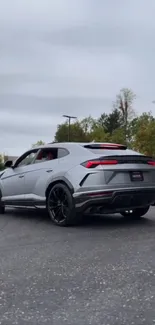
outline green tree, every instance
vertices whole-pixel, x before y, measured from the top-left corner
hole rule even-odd
[[[121,144],[125,144],[127,142],[125,141],[124,128],[122,127],[120,128],[118,128],[113,131],[110,137],[110,141],[109,142]]]
[[[77,122],[71,124],[70,127],[70,141],[73,142],[83,142],[88,141],[88,139],[87,135],[81,125],[80,122],[77,121]],[[57,130],[55,136],[55,141],[60,142],[68,142],[68,123],[66,122],[62,124],[60,124],[57,126]]]
[[[103,113],[98,120],[99,125],[100,125],[104,128],[105,132],[109,133],[111,136],[113,132],[122,126],[123,121],[121,112],[116,108],[114,108],[110,114],[107,114]]]
[[[134,118],[135,114],[135,112],[133,108],[133,102],[136,97],[132,90],[127,88],[123,88],[119,91],[121,92],[116,96],[116,101],[114,105],[116,109],[120,111],[122,117],[124,130],[125,140],[127,143],[128,139],[128,130],[129,122]]]
[[[83,119],[80,123],[81,126],[85,134],[87,142],[88,141],[92,141],[101,142],[105,141],[105,142],[109,140],[109,133],[105,131],[105,127],[98,121],[100,120],[94,119],[90,116],[87,118]]]
[[[144,154],[151,156],[155,156],[155,119],[152,115],[151,112],[147,113],[145,112],[139,117],[138,117],[131,122],[132,136],[132,144],[134,149]]]
[[[102,142],[109,142],[110,140],[110,134],[106,132],[105,132],[104,128],[100,125],[99,125],[96,123],[92,128],[89,134],[89,141]]]
[[[83,130],[85,134],[88,138],[89,140],[89,135],[90,135],[93,129],[96,125],[97,122],[96,119],[95,119],[90,116],[89,116],[85,118],[80,121],[80,125]]]
[[[0,153],[0,170],[3,170],[4,168],[3,157]]]
[[[41,140],[40,140],[38,141],[34,144],[33,143],[32,148],[34,148],[38,146],[43,145],[46,143]]]

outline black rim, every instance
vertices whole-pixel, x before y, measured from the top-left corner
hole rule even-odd
[[[60,223],[64,222],[67,218],[68,213],[69,211],[69,207],[67,195],[64,190],[60,187],[56,187],[51,191],[49,199],[49,209],[51,213],[52,218],[56,223]]]

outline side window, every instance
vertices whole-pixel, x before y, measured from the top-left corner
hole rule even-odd
[[[15,165],[15,167],[19,167],[26,166],[33,163],[33,162],[38,151],[39,150],[35,150],[35,151],[30,152],[26,155],[23,156],[23,160],[22,158],[20,159],[19,157],[19,159]]]
[[[57,156],[58,151],[57,148],[46,148],[41,150],[40,150],[36,158],[34,163],[38,163],[45,162],[59,158]]]
[[[62,148],[58,148],[58,158],[62,158],[68,155],[69,153],[67,149]]]

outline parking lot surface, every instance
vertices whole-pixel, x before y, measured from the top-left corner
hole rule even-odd
[[[69,325],[121,325],[126,324],[135,325],[150,325],[155,324],[155,208],[152,208],[144,220],[136,222],[126,221],[118,216],[99,218],[88,220],[76,227],[66,228],[60,228],[53,225],[45,214],[35,211],[9,211],[4,215],[0,215],[0,324],[9,325],[17,324],[22,325],[28,324]]]

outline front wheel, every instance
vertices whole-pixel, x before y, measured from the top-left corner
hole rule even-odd
[[[47,207],[48,213],[50,217],[54,224],[64,227],[70,225],[75,222],[76,215],[74,201],[71,193],[68,187],[65,185],[61,183],[56,183],[51,189],[47,198]]]
[[[148,207],[137,208],[132,210],[127,210],[121,213],[122,216],[126,218],[137,220],[144,216],[149,210],[150,206],[146,206]]]

